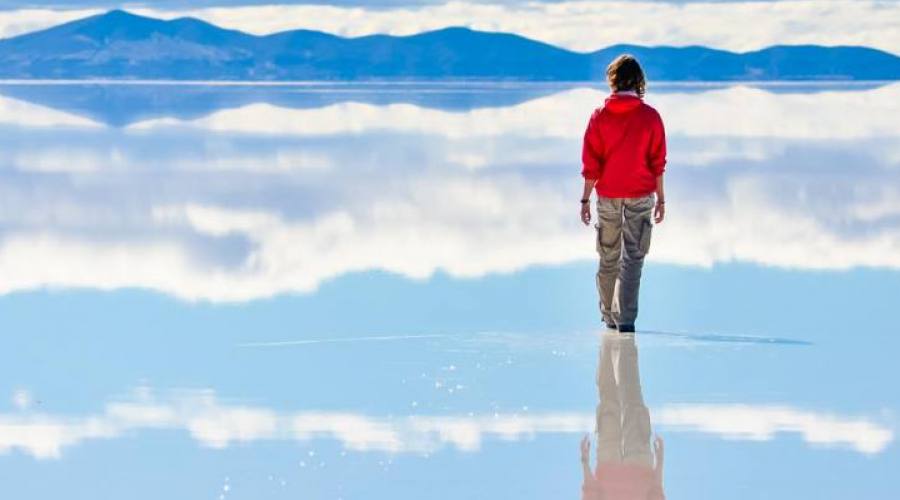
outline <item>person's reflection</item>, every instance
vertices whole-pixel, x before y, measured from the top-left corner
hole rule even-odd
[[[598,383],[600,399],[596,414],[597,455],[597,467],[592,471],[590,465],[590,439],[586,434],[581,443],[581,459],[583,471],[582,499],[632,500],[665,499],[663,488],[663,440],[657,436],[652,444],[655,453],[651,452],[651,427],[649,413],[642,396],[638,364],[638,355],[634,335],[615,332],[603,334],[598,373]]]

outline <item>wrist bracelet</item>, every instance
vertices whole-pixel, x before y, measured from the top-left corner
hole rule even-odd
[[[590,202],[590,199],[581,199],[581,204],[585,204]]]

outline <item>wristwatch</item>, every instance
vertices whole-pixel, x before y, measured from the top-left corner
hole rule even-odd
[[[581,199],[581,204],[585,204],[590,202],[590,199],[586,199],[588,198],[584,199]]]

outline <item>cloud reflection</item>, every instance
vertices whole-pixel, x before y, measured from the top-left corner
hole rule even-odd
[[[108,403],[100,414],[85,416],[59,416],[28,411],[10,414],[0,414],[0,453],[18,451],[39,459],[60,459],[66,449],[88,441],[114,439],[152,430],[183,431],[202,446],[219,449],[238,443],[250,443],[267,440],[292,441],[335,440],[348,450],[399,453],[432,453],[448,447],[465,452],[479,451],[485,441],[496,439],[510,441],[530,439],[542,434],[581,434],[594,428],[595,416],[591,413],[556,412],[457,416],[453,415],[415,415],[391,417],[376,417],[347,412],[319,411],[288,412],[220,401],[212,390],[182,392],[163,398],[149,389],[141,387],[129,398]],[[798,433],[806,443],[846,448],[865,454],[881,453],[893,440],[893,430],[865,417],[849,417],[805,411],[785,407],[744,405],[680,404],[654,410],[654,425],[710,434],[729,439],[771,440],[779,433]]]
[[[32,128],[56,128],[61,127],[84,128],[98,128],[103,126],[92,120],[74,115],[69,113],[11,98],[0,96],[0,124],[9,124],[21,127]]]
[[[606,92],[594,89],[576,88],[509,107],[475,109],[465,113],[457,113],[407,104],[376,105],[356,102],[339,103],[315,109],[289,109],[267,104],[252,104],[238,108],[215,112],[206,117],[190,120],[165,118],[142,121],[129,126],[138,130],[183,126],[218,132],[311,136],[358,133],[386,130],[444,136],[449,138],[507,136],[578,138],[583,134],[586,119],[572,119],[579,111],[586,116],[603,101]],[[878,136],[900,136],[894,116],[900,112],[900,84],[891,84],[860,93],[841,90],[829,90],[813,93],[775,93],[763,88],[738,85],[699,92],[677,92],[665,91],[648,96],[648,101],[660,110],[665,118],[668,134],[678,136],[721,137],[764,137],[794,139],[854,139]]]
[[[308,109],[256,104],[223,110],[199,119],[159,119],[120,129],[9,98],[0,99],[0,149],[0,294],[46,287],[147,288],[188,300],[245,301],[290,292],[315,290],[321,283],[349,273],[382,270],[421,280],[439,271],[467,278],[594,258],[590,231],[579,226],[571,204],[577,171],[579,141],[588,112],[603,96],[593,89],[573,89],[509,106],[454,112],[402,104],[335,103]],[[668,219],[657,231],[649,259],[656,262],[700,266],[736,261],[798,269],[845,269],[860,266],[900,269],[900,157],[894,116],[900,113],[900,84],[859,90],[787,94],[740,86],[695,91],[687,88],[651,95],[666,117],[671,142]]]
[[[775,405],[762,406],[740,405],[706,405],[684,404],[662,408],[657,416],[659,423],[678,429],[715,434],[730,439],[768,441],[779,433],[798,433],[805,442],[822,446],[835,445],[848,446],[859,453],[872,454],[882,452],[893,440],[894,432],[890,429],[864,419],[847,419],[836,415],[822,414]]]

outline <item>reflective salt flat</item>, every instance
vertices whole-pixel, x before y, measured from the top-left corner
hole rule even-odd
[[[609,443],[635,445],[627,459],[645,462],[650,433],[665,440],[664,490],[668,498],[829,499],[896,497],[898,380],[896,297],[900,296],[896,111],[899,85],[682,85],[658,89],[649,97],[671,119],[670,218],[656,230],[641,290],[641,310],[633,346],[621,345],[602,387],[603,339],[593,282],[596,265],[590,231],[579,226],[568,193],[577,174],[570,163],[598,88],[563,86],[350,88],[188,87],[0,87],[0,437],[3,498],[181,498],[424,498],[578,498],[583,484],[577,449],[585,433],[597,452],[598,408],[613,387],[641,410],[617,413],[647,444],[614,434],[604,436],[604,456],[613,457]],[[850,328],[845,316],[864,319],[864,327]]]

